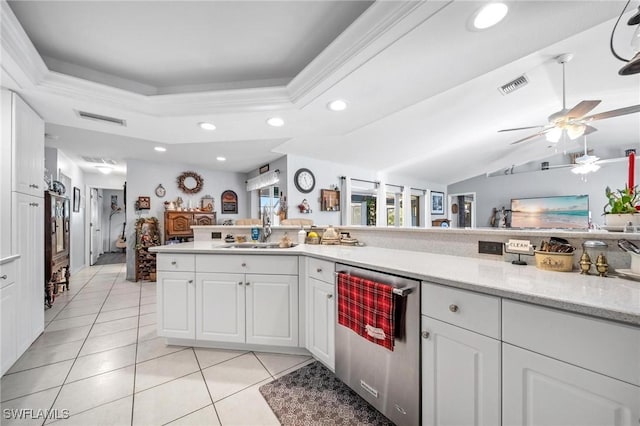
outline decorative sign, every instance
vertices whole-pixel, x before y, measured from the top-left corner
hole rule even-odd
[[[221,214],[238,214],[238,201],[237,194],[231,190],[227,190],[222,193],[221,198]]]
[[[261,166],[259,169],[259,173],[261,174],[265,173],[269,171],[269,164],[268,164]]]
[[[136,210],[143,210],[150,209],[150,197],[146,196],[139,196],[137,201],[136,204]]]
[[[529,253],[531,250],[531,242],[528,240],[511,240],[511,239],[507,242],[506,246],[507,250],[511,252],[516,252]]]

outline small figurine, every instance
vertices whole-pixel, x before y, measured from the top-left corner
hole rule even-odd
[[[591,267],[592,263],[590,258],[587,252],[585,251],[581,256],[579,264],[580,264],[581,271],[580,273],[585,275],[589,275],[589,271]]]
[[[598,272],[600,277],[606,277],[607,275],[608,269],[608,265],[607,260],[604,254],[602,253],[597,257],[596,264],[596,268]]]
[[[302,203],[299,205],[298,206],[300,213],[311,213],[310,205],[306,199],[303,199]]]

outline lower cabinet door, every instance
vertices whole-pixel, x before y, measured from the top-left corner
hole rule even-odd
[[[196,298],[197,304],[195,308],[196,324],[196,339],[201,340],[225,342],[245,342],[245,291],[246,283],[244,274],[208,273],[196,273]]]
[[[637,425],[640,420],[640,387],[624,382],[526,350],[504,343],[503,350],[503,425],[547,426],[558,425],[592,426],[615,425]]]
[[[483,335],[427,317],[422,315],[422,424],[431,426],[440,425],[480,425],[493,426],[501,424],[501,342]]]
[[[12,365],[18,357],[17,350],[16,321],[17,321],[16,312],[17,301],[16,284],[15,282],[0,289],[0,321],[1,331],[0,338],[1,342],[0,353],[0,358],[1,368],[0,375],[3,375]]]
[[[246,337],[246,343],[283,346],[298,346],[298,276],[286,275],[272,275],[246,274]]]
[[[171,272],[159,271],[157,281],[158,305],[157,309],[158,335],[163,337],[193,339],[195,338],[195,274],[192,272]]]
[[[306,310],[308,331],[307,334],[307,349],[318,359],[332,369],[335,369],[335,286],[310,277],[308,278],[307,299],[307,308]]]

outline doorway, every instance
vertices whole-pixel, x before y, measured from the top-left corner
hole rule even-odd
[[[126,223],[124,189],[115,189],[92,187],[88,190],[90,195],[88,229],[89,240],[87,257],[89,266],[127,262],[125,251],[126,246],[125,237],[125,229]]]
[[[448,194],[448,202],[449,222],[451,227],[462,228],[476,228],[476,192],[471,193],[453,194]]]

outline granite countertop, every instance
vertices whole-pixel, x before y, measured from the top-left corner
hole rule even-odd
[[[533,266],[522,266],[492,260],[373,247],[301,245],[287,249],[236,249],[220,247],[225,243],[208,241],[186,243],[154,247],[149,250],[161,253],[196,253],[261,255],[259,254],[305,255],[367,268],[432,282],[556,308],[636,325],[640,325],[640,282],[618,277],[583,276],[576,272],[557,272],[540,270]]]

